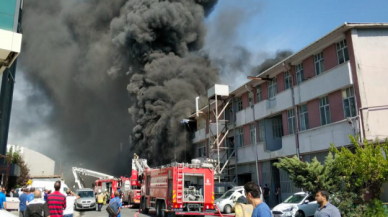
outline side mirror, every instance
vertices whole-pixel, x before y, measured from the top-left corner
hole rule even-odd
[[[309,203],[309,200],[305,200],[304,203],[307,204]]]
[[[232,196],[231,199],[233,201],[235,201],[236,197],[234,196]]]

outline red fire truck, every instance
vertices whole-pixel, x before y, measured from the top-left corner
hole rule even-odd
[[[106,190],[108,191],[111,198],[107,198],[109,199],[114,198],[114,192],[118,190],[118,188],[121,188],[121,179],[114,178],[112,179],[99,179],[95,181],[94,188],[94,192],[97,193],[100,189],[102,193],[103,192]]]
[[[124,203],[128,203],[128,205],[139,205],[141,196],[140,187],[141,187],[137,180],[137,173],[136,171],[132,171],[132,176],[131,178],[121,177],[122,182],[123,184],[121,189],[123,193],[123,201]],[[133,177],[135,173],[136,181],[133,181]]]
[[[142,183],[141,192],[141,203],[140,208],[142,213],[146,214],[151,209],[155,209],[157,217],[164,217],[171,214],[176,215],[220,215],[215,213],[214,200],[214,169],[212,164],[206,162],[202,163],[198,160],[193,160],[191,164],[183,163],[172,163],[168,165],[156,168],[149,168],[145,170],[140,179]]]

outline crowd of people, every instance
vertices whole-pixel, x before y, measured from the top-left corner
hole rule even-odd
[[[18,195],[13,189],[9,192],[13,194],[6,195],[4,187],[0,187],[0,210],[2,209],[6,210],[6,196],[13,197],[18,197],[20,202],[19,205],[19,217],[73,217],[74,211],[74,206],[75,200],[80,197],[69,190],[66,191],[66,195],[64,195],[60,192],[61,186],[61,181],[56,181],[54,185],[55,192],[46,189],[42,192],[34,187],[28,188],[22,188]],[[120,210],[122,206],[121,200],[119,197],[119,192],[114,192],[115,198],[112,198],[110,203],[117,203],[118,211],[116,217],[121,217]],[[102,201],[98,201],[99,205],[101,202],[101,206],[99,206],[99,211],[101,211],[102,204],[106,204]],[[102,197],[107,196],[105,193]]]

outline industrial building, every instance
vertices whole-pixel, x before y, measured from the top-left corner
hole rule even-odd
[[[209,104],[190,117],[197,125],[192,142],[196,145],[196,157],[207,157],[220,158],[222,173],[222,180],[235,182],[240,185],[250,181],[259,181],[261,185],[268,184],[271,189],[271,203],[274,203],[274,189],[279,185],[281,189],[281,200],[285,199],[293,193],[301,190],[294,187],[287,173],[278,169],[273,165],[280,157],[297,156],[304,161],[310,161],[315,157],[323,163],[331,143],[338,147],[350,146],[349,135],[360,135],[360,139],[371,140],[388,137],[388,99],[386,95],[388,91],[388,68],[385,63],[388,56],[388,23],[345,23],[311,44],[256,76],[243,85],[229,92],[228,85],[216,85],[208,91]]]
[[[36,151],[29,149],[28,148],[15,145],[8,144],[7,149],[8,152],[11,148],[13,152],[18,152],[21,154],[20,155],[27,165],[29,167],[30,171],[29,175],[32,177],[47,176],[54,176],[55,174],[55,161],[52,159]]]

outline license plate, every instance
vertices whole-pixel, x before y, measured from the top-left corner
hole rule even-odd
[[[83,205],[83,208],[87,208],[91,206],[89,205]]]

